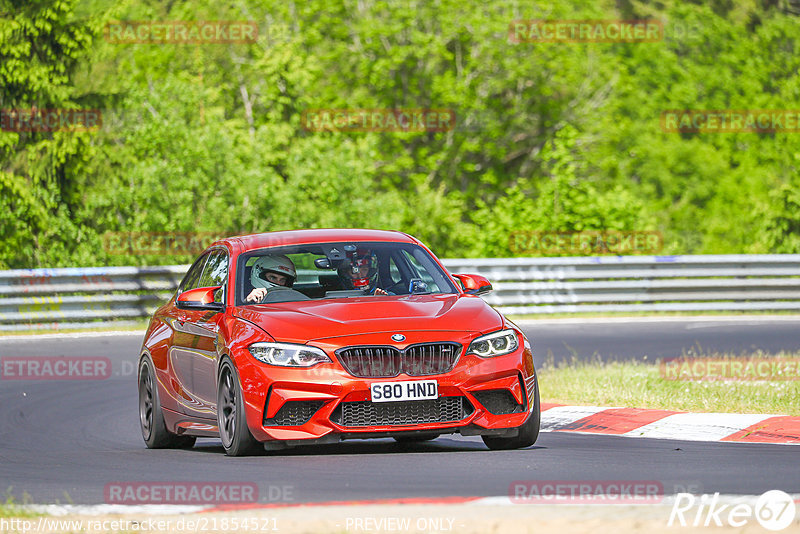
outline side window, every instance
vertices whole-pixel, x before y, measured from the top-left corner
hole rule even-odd
[[[403,253],[412,268],[416,272],[414,276],[420,278],[428,285],[428,289],[432,292],[441,292],[441,289],[428,271],[415,256],[404,250]]]
[[[402,280],[402,276],[399,269],[396,264],[394,258],[389,258],[389,273],[391,280],[391,284],[397,284]]]
[[[198,287],[202,287],[223,286],[215,294],[215,302],[223,302],[224,288],[228,273],[228,260],[227,253],[223,251],[216,251],[211,253],[209,258],[205,265]]]
[[[198,285],[203,268],[208,258],[208,254],[205,254],[198,259],[190,268],[179,287],[179,292],[182,292],[202,286]]]

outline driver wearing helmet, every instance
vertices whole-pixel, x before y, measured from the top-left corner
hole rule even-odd
[[[363,290],[365,294],[382,295],[389,295],[386,291],[377,286],[378,279],[377,258],[375,254],[368,250],[359,249],[353,256],[343,260],[338,267],[338,273],[341,278],[346,289],[350,289]]]
[[[285,255],[267,255],[260,258],[253,263],[251,270],[250,280],[254,289],[248,294],[245,300],[248,302],[258,303],[267,295],[268,291],[278,288],[291,288],[295,281],[297,276],[295,267],[292,261]]]

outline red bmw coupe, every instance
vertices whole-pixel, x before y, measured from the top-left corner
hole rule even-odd
[[[138,373],[140,423],[144,440],[149,448],[192,447],[197,437],[219,437],[227,454],[233,456],[303,444],[328,443],[348,439],[391,437],[400,442],[426,441],[443,434],[479,435],[491,450],[530,447],[539,436],[540,402],[530,343],[520,329],[478,297],[493,288],[483,276],[450,273],[418,239],[396,231],[329,229],[276,232],[227,238],[213,243],[191,266],[172,299],[156,311],[147,330],[139,358]]]

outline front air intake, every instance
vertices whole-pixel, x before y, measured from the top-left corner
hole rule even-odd
[[[334,411],[331,417],[332,421],[344,427],[390,426],[414,425],[432,423],[457,422],[469,416],[475,410],[466,398],[462,396],[451,396],[428,400],[375,403],[368,401],[342,402]]]
[[[499,389],[497,390],[489,390],[472,392],[478,401],[492,414],[497,415],[510,414],[522,412],[524,408],[521,404],[517,403],[512,393],[506,389]]]
[[[266,418],[266,410],[264,415],[263,426],[300,426],[308,422],[313,416],[323,405],[325,401],[288,401],[283,404],[273,418]]]

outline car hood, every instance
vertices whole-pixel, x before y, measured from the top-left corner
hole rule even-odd
[[[290,302],[255,305],[235,308],[234,315],[255,324],[264,330],[277,341],[304,343],[308,341],[361,334],[403,331],[455,331],[477,333],[491,332],[502,327],[502,317],[479,297],[452,294],[440,295],[370,296],[341,299]]]

